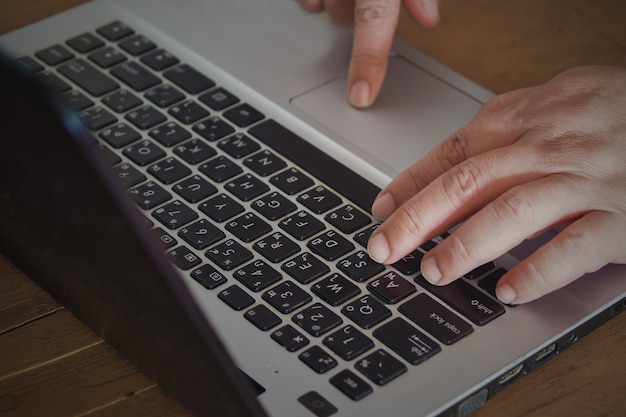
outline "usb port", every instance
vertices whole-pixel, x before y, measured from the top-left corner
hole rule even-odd
[[[524,363],[521,363],[510,370],[506,372],[498,379],[498,383],[500,386],[504,386],[525,374],[524,373]]]
[[[557,343],[553,343],[540,351],[537,353],[534,359],[535,363],[539,363],[542,362],[551,356],[557,353],[558,353],[557,347]]]

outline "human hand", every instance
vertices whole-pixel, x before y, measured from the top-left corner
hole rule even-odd
[[[437,25],[439,18],[438,7],[440,0],[299,0],[301,7],[311,12],[320,12],[326,10],[334,23],[341,25],[354,27],[354,41],[348,79],[348,96],[351,104],[356,107],[367,107],[371,105],[378,95],[383,82],[387,67],[387,63],[400,12],[401,2],[405,5],[409,13],[417,22],[426,27],[431,27]]]
[[[430,282],[445,285],[482,264],[496,258],[525,240],[555,226],[556,236],[510,270],[498,283],[496,293],[501,302],[518,304],[533,300],[609,263],[626,263],[626,68],[582,67],[564,72],[545,84],[499,95],[488,102],[471,122],[450,136],[421,160],[400,175],[379,194],[372,208],[374,215],[385,220],[369,239],[369,251],[372,258],[383,263],[394,263],[421,244],[465,220],[463,224],[423,257],[421,268],[423,276]]]

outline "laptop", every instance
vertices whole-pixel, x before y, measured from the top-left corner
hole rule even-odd
[[[493,294],[498,277],[551,235],[528,242],[446,287],[431,287],[419,276],[419,258],[446,235],[425,244],[395,265],[383,266],[370,261],[364,247],[377,224],[368,211],[378,189],[469,119],[492,94],[404,44],[395,42],[388,75],[379,100],[370,110],[356,110],[348,105],[345,94],[351,32],[332,26],[324,17],[304,14],[292,0],[100,1],[88,3],[0,38],[2,99],[0,113],[0,249],[10,259],[195,414],[227,416],[467,416],[487,400],[624,309],[626,292],[625,267],[610,265],[532,303],[516,306],[502,305]]]

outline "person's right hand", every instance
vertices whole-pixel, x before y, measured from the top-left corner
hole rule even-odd
[[[348,97],[351,104],[356,107],[368,107],[374,102],[381,88],[387,68],[387,63],[399,16],[401,3],[403,3],[411,16],[424,27],[433,27],[439,22],[439,13],[438,8],[440,0],[299,0],[301,7],[309,12],[318,12],[327,11],[332,21],[337,24],[354,27],[354,41],[348,80]]]

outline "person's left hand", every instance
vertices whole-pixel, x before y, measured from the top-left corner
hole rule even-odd
[[[430,282],[443,285],[510,250],[524,240],[556,225],[561,225],[557,235],[509,271],[498,283],[497,295],[505,303],[523,303],[535,299],[609,263],[626,263],[626,68],[583,67],[564,72],[545,84],[500,95],[489,101],[469,124],[453,134],[421,160],[400,175],[379,194],[372,208],[374,215],[385,220],[369,239],[369,251],[372,258],[382,263],[394,263],[423,243],[467,219],[463,224],[423,257],[422,275]]]

